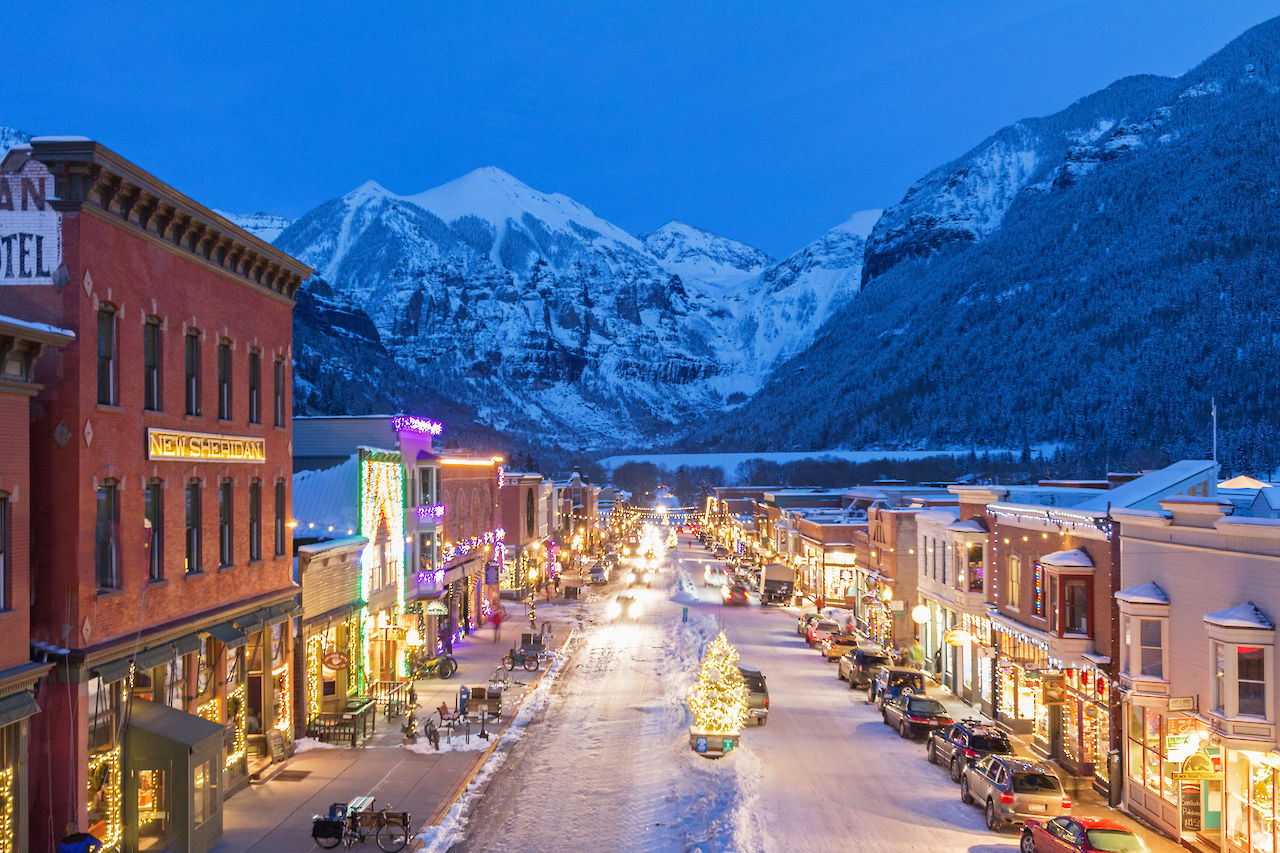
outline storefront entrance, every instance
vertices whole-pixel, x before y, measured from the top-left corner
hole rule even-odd
[[[187,851],[201,853],[212,848],[222,835],[223,725],[149,701],[133,700],[125,740],[126,771],[123,804],[124,848],[142,851]]]

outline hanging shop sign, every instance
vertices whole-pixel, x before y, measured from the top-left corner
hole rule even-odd
[[[37,160],[29,159],[22,168],[12,173],[0,174],[0,285],[48,285],[54,283],[54,275],[62,263],[61,214],[54,210],[50,202],[53,197],[54,179],[47,167]]]
[[[1046,706],[1065,705],[1066,701],[1066,685],[1064,676],[1060,673],[1041,672],[1035,673],[1040,677],[1041,697],[1041,703]]]
[[[949,646],[962,646],[972,642],[972,636],[968,631],[958,628],[953,628],[946,631],[943,636],[944,643]]]
[[[1197,696],[1191,696],[1187,697],[1170,697],[1168,704],[1168,710],[1180,712],[1195,712],[1197,708]]]
[[[333,650],[326,653],[323,658],[323,663],[326,668],[332,670],[344,670],[350,667],[350,657],[346,654],[337,650]]]
[[[265,461],[265,439],[246,436],[233,436],[199,433],[181,432],[152,428],[147,428],[147,458],[151,460],[193,460],[208,459],[226,462],[257,463]]]
[[[448,609],[442,601],[437,599],[428,602],[423,606],[423,615],[447,615]]]
[[[1174,780],[1189,781],[1195,780],[1206,781],[1222,780],[1224,776],[1219,763],[1215,763],[1214,757],[1202,751],[1188,756],[1183,762],[1180,770],[1170,774]]]

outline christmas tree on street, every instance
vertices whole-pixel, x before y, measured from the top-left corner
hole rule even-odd
[[[695,729],[708,733],[721,734],[738,734],[748,718],[747,689],[738,666],[738,654],[722,630],[705,652],[697,681],[689,692],[689,704],[695,719]]]

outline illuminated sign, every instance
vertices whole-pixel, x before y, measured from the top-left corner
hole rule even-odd
[[[394,417],[391,422],[393,430],[397,432],[410,432],[419,434],[436,436],[442,433],[442,424],[425,418],[405,415]]]
[[[228,436],[211,434],[178,432],[153,428],[147,428],[148,460],[199,460],[204,459],[228,462],[256,463],[265,461],[265,439],[245,436]]]

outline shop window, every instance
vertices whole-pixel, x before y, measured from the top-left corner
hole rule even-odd
[[[1230,750],[1228,758],[1226,803],[1228,837],[1234,848],[1254,853],[1271,853],[1280,839],[1275,797],[1278,772],[1274,758],[1264,753],[1245,750]]]
[[[224,339],[219,342],[217,348],[218,419],[230,420],[232,416],[231,371],[231,348],[230,341]]]
[[[249,482],[249,561],[256,561],[261,559],[261,480],[254,479]]]
[[[276,556],[283,556],[286,552],[286,525],[285,512],[286,506],[285,483],[284,479],[277,479],[274,488],[274,552]]]
[[[233,484],[231,480],[223,480],[219,485],[219,558],[221,567],[233,565]]]
[[[114,306],[103,304],[97,312],[97,403],[104,405],[117,405],[116,351],[117,346],[116,333],[117,314]]]
[[[148,317],[144,326],[144,351],[143,355],[144,383],[144,409],[151,411],[158,411],[162,409],[162,372],[161,323],[158,317]]]
[[[249,352],[248,367],[248,423],[257,424],[261,423],[260,405],[261,389],[261,355],[259,351],[253,350]]]
[[[184,381],[185,415],[201,415],[200,360],[200,336],[197,330],[187,330],[184,340]]]
[[[213,760],[208,760],[195,765],[192,772],[192,825],[197,828],[218,815],[219,802],[218,795],[220,770]]]
[[[1006,564],[1006,585],[1007,591],[1006,602],[1009,608],[1016,610],[1019,605],[1021,586],[1021,558],[1016,555],[1009,555]]]
[[[119,584],[118,550],[117,533],[119,517],[118,494],[117,483],[113,480],[105,480],[99,484],[96,497],[95,550],[95,571],[97,586],[101,588],[116,588]]]
[[[1165,752],[1167,729],[1165,715],[1152,709],[1131,704],[1127,728],[1127,771],[1132,781],[1172,804],[1177,802],[1178,792],[1172,774],[1178,769],[1180,762],[1170,760]]]
[[[200,573],[201,569],[202,528],[201,493],[201,482],[197,479],[192,479],[187,483],[185,498],[185,573],[190,574]]]
[[[1249,716],[1270,720],[1271,716],[1268,698],[1269,688],[1267,677],[1272,665],[1273,648],[1269,645],[1243,644],[1212,640],[1212,658],[1214,669],[1212,707],[1214,713],[1226,717]]]
[[[164,579],[163,565],[163,483],[157,479],[147,481],[144,493],[144,521],[148,538],[148,581],[159,581]]]

